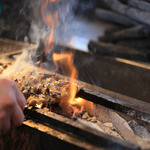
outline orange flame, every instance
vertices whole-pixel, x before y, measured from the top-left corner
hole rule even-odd
[[[59,54],[53,53],[53,61],[63,69],[70,77],[70,82],[71,84],[69,88],[70,94],[68,102],[68,104],[71,104],[72,106],[77,104],[82,107],[81,108],[80,110],[81,112],[83,107],[86,111],[86,109],[90,111],[93,110],[93,103],[87,101],[81,98],[75,98],[77,91],[77,80],[76,82],[77,76],[77,71],[75,66],[73,62],[73,57],[72,53],[66,52],[67,53]],[[51,4],[53,4],[57,1],[60,1],[58,0],[41,0],[41,12],[43,20],[50,28],[50,33],[48,41],[48,44],[45,44],[45,49],[46,47],[45,54],[47,54],[48,50],[49,49],[51,48],[52,50],[52,43],[54,35],[54,31],[56,24],[57,26],[58,20],[58,11],[56,10],[48,10],[48,6]],[[41,57],[41,71],[42,69],[42,55]],[[79,110],[74,109],[74,114]],[[72,41],[70,41],[69,45],[72,45]],[[39,107],[41,107],[40,105]]]
[[[74,99],[76,95],[77,91],[76,81],[77,77],[77,72],[76,68],[73,63],[73,57],[71,53],[67,53],[59,54],[53,53],[53,60],[55,63],[56,61],[58,65],[58,62],[60,66],[61,64],[61,68],[64,69],[71,78],[70,80],[71,84],[69,89],[70,89],[69,103],[72,104],[74,104]]]
[[[53,40],[55,25],[57,24],[58,20],[58,12],[57,10],[51,13],[48,11],[46,11],[48,6],[50,3],[53,3],[57,0],[42,0],[41,3],[41,11],[42,17],[45,23],[49,26],[51,31],[50,32],[49,38],[48,41],[48,46],[50,46]],[[47,54],[48,50],[49,47],[46,46],[45,54]]]

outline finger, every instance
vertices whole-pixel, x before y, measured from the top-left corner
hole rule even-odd
[[[10,122],[10,118],[6,118],[3,122],[3,125],[1,130],[2,134],[6,134],[10,129],[11,123]]]
[[[26,104],[26,100],[24,96],[21,92],[17,86],[18,85],[14,85],[14,89],[16,94],[16,98],[18,103],[22,110],[23,110]]]
[[[14,109],[14,112],[13,112],[11,120],[13,128],[14,126],[18,126],[22,125],[22,123],[24,120],[24,116],[23,112],[20,107],[19,105],[16,105]]]

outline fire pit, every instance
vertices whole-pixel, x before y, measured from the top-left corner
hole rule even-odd
[[[30,67],[32,68],[9,77],[14,80],[27,99],[27,104],[24,113],[26,117],[22,127],[11,131],[0,140],[1,149],[41,149],[58,148],[63,147],[64,149],[68,148],[79,149],[98,149],[103,148],[114,149],[118,148],[123,149],[131,149],[148,148],[149,146],[148,142],[150,136],[149,132],[150,130],[149,126],[150,120],[150,107],[147,103],[131,98],[100,88],[78,80],[73,80],[65,76],[45,70],[41,73],[39,69],[35,71],[35,67]],[[71,94],[70,87],[71,87],[76,90],[74,100],[70,101]],[[55,64],[59,65],[60,60],[58,58]],[[64,55],[69,53],[65,51]],[[9,63],[3,63],[4,66]],[[63,54],[56,53],[60,56]],[[69,69],[69,74],[72,74]],[[68,56],[66,62],[68,61]]]

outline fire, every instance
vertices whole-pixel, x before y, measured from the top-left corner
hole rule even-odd
[[[68,74],[70,75],[71,79],[70,91],[70,95],[69,100],[70,104],[73,104],[75,100],[74,100],[77,90],[76,81],[77,77],[77,73],[76,68],[73,63],[73,61],[72,63],[73,57],[71,53],[58,54],[54,53],[53,56],[53,58],[54,62],[58,62],[58,61],[62,64],[60,65],[65,64],[67,65],[63,67],[65,68],[67,67]],[[41,3],[41,11],[42,17],[45,23],[50,26],[51,31],[50,32],[48,43],[48,46],[46,46],[45,54],[47,54],[49,47],[52,43],[54,34],[55,25],[57,24],[58,20],[58,12],[57,10],[53,10],[53,12],[51,12],[48,10],[47,9],[49,4],[51,4],[55,2],[57,0],[42,0]],[[41,62],[42,64],[42,59]],[[42,66],[41,67],[42,69]]]
[[[66,71],[67,73],[70,77],[70,80],[71,84],[69,89],[70,89],[69,103],[72,104],[74,104],[75,100],[75,98],[77,91],[77,85],[76,81],[77,77],[77,71],[75,66],[74,65],[73,61],[73,57],[71,53],[67,53],[59,54],[54,53],[53,56],[53,61],[57,63],[58,65],[58,62],[61,66],[61,68],[65,69],[65,73]]]
[[[83,99],[79,97],[80,98],[75,98],[75,101],[78,103],[82,103],[83,101]]]
[[[48,5],[55,2],[57,0],[42,0],[41,3],[41,12],[43,20],[50,28],[50,33],[48,41],[48,46],[46,46],[45,54],[47,54],[49,47],[52,43],[53,39],[54,31],[56,23],[57,25],[58,19],[58,12],[59,11],[55,10],[52,12],[51,13],[48,9]]]
[[[43,103],[39,104],[36,104],[36,107],[41,109],[43,107]]]
[[[74,113],[82,111],[83,107],[86,111],[86,109],[90,111],[93,110],[93,103],[87,101],[81,98],[75,98],[77,91],[77,80],[76,82],[77,76],[77,71],[75,66],[73,62],[73,54],[68,52],[62,54],[53,53],[53,59],[54,63],[58,65],[66,73],[70,78],[70,83],[71,83],[69,88],[70,94],[67,103],[63,103],[65,108],[68,104],[72,106],[72,108],[76,105],[80,106],[79,107],[79,110],[78,108],[74,108]],[[46,55],[49,49],[52,49],[52,43],[54,36],[54,32],[56,24],[57,26],[58,20],[58,10],[54,9],[53,4],[54,6],[56,1],[58,2],[59,0],[41,0],[41,12],[43,20],[50,28],[50,33],[49,37],[48,42],[45,46],[46,47],[45,54]],[[42,69],[42,55],[41,57],[41,71]],[[52,6],[50,11],[49,9],[48,9],[50,5]],[[69,45],[72,45],[72,41],[70,41]],[[41,107],[43,106],[39,106],[37,107]]]

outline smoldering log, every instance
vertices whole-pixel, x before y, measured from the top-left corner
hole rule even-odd
[[[137,22],[136,22],[132,20],[127,17],[124,16],[112,11],[103,9],[96,9],[95,12],[96,16],[100,19],[104,19],[103,20],[111,22],[117,24],[125,26],[132,26],[137,25]]]
[[[102,0],[103,4],[104,2],[108,7],[114,11],[115,11],[130,18],[131,19],[132,19],[141,23],[150,25],[150,14],[149,12],[145,12],[135,8],[129,6],[122,3],[118,0]]]
[[[142,0],[127,0],[127,4],[130,6],[137,8],[144,11],[150,12],[150,3],[146,2]]]
[[[123,40],[135,39],[142,38],[148,38],[150,35],[150,27],[146,25],[139,25],[137,26],[121,30],[113,33],[109,35],[99,37],[99,40],[105,42],[115,42]]]
[[[90,41],[88,45],[89,51],[94,52],[94,53],[106,56],[118,57],[128,59],[130,59],[144,61],[148,61],[148,56],[144,53],[131,48],[125,46],[117,45],[111,43],[107,43],[92,41]]]

